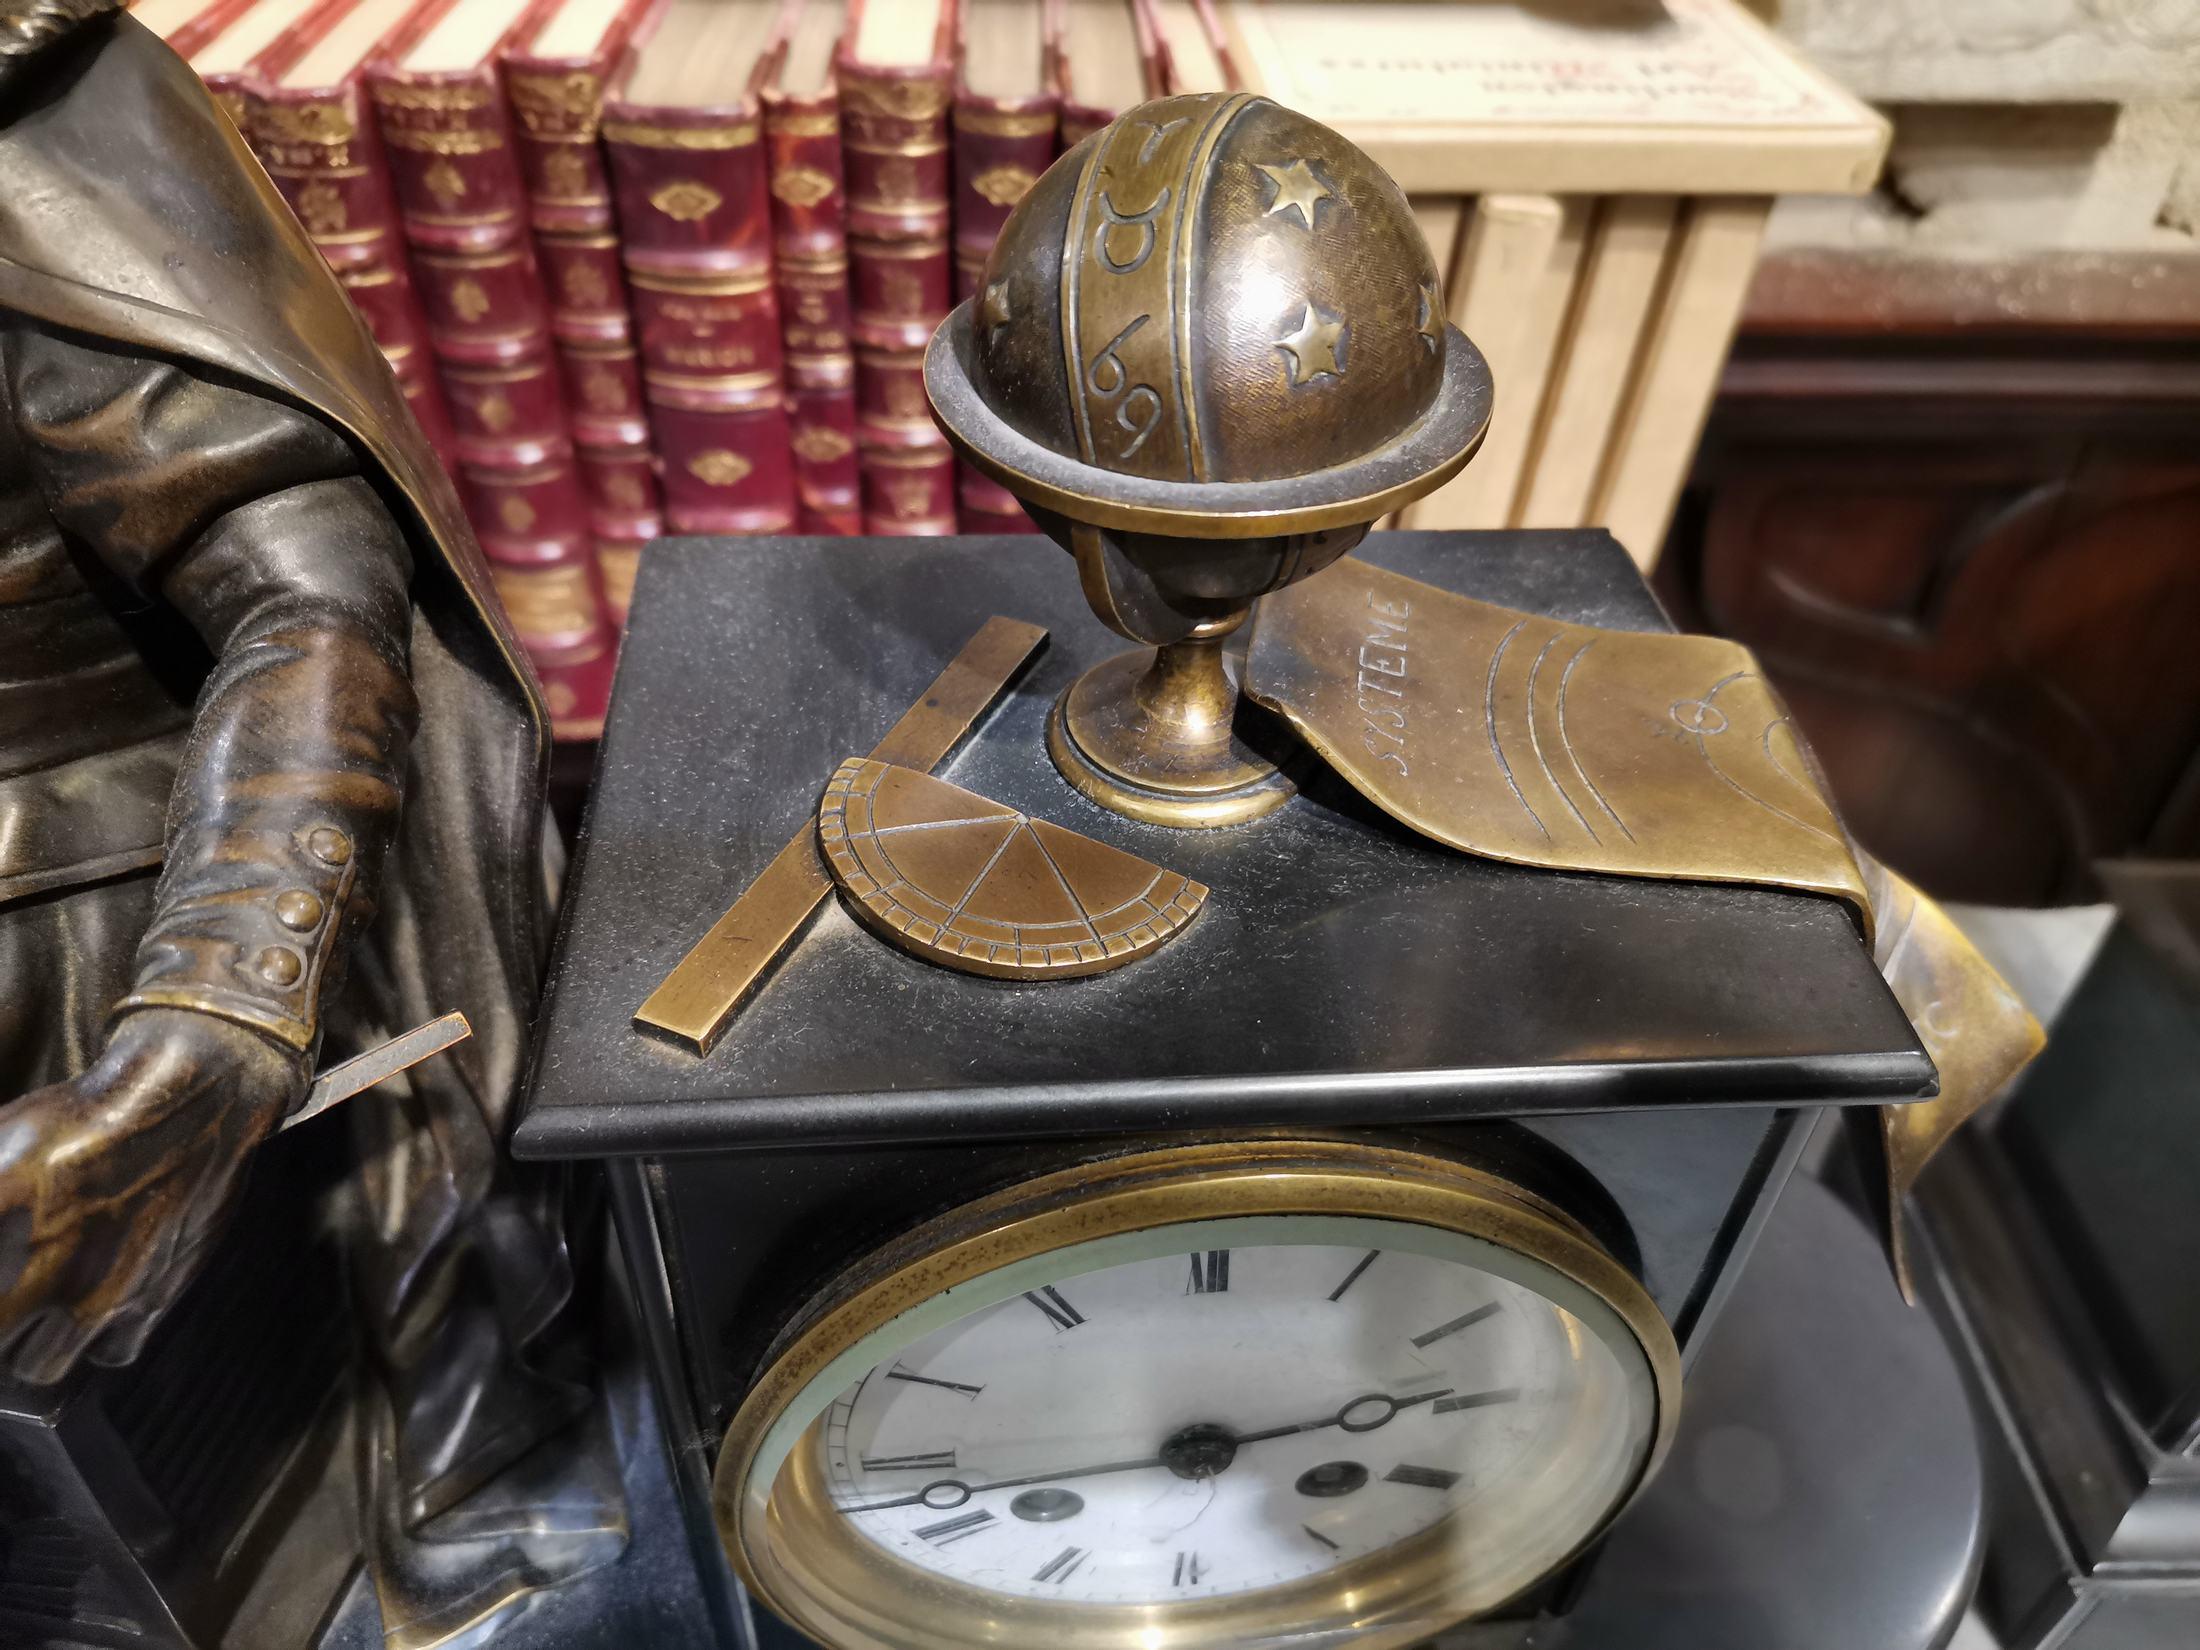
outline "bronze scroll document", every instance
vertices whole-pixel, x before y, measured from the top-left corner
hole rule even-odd
[[[1941,1075],[1937,1097],[1878,1111],[1884,1246],[1906,1298],[1912,1294],[1900,1205],[1935,1150],[2026,1066],[2045,1040],[2038,1024],[1988,962],[1930,898],[1853,847],[1785,708],[1745,647],[1716,638],[1617,631],[1568,624],[1475,601],[1354,560],[1267,598],[1259,609],[1247,669],[1247,694],[1284,717],[1338,772],[1386,813],[1437,841],[1485,857],[1552,869],[1788,887],[1844,900]]]
[[[1636,634],[1568,624],[1464,598],[1358,560],[1264,600],[1247,663],[1247,693],[1288,720],[1328,763],[1386,813],[1435,840],[1483,857],[1556,869],[1788,886],[1847,901],[1868,937],[1874,919],[1841,823],[1818,786],[1786,712],[1743,646],[1711,637]]]

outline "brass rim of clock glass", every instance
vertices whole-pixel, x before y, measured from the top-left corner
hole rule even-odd
[[[1496,1608],[1582,1551],[1653,1477],[1677,1426],[1681,1386],[1678,1346],[1645,1288],[1568,1216],[1525,1190],[1462,1164],[1403,1150],[1328,1140],[1191,1145],[1109,1159],[1035,1179],[963,1207],[892,1242],[845,1275],[783,1344],[729,1426],[714,1472],[713,1507],[723,1546],[744,1583],[778,1613],[840,1650],[947,1650],[971,1645],[1050,1646],[1050,1650],[1181,1650],[1345,1631],[1361,1650],[1416,1644],[1444,1624]],[[835,1398],[873,1365],[930,1332],[994,1303],[983,1281],[1029,1260],[1126,1234],[1248,1216],[1350,1217],[1407,1224],[1478,1241],[1568,1284],[1593,1311],[1588,1325],[1622,1361],[1631,1346],[1648,1374],[1655,1411],[1638,1471],[1572,1548],[1501,1596],[1481,1596],[1457,1568],[1443,1519],[1416,1537],[1302,1582],[1184,1603],[1073,1605],[984,1591],[916,1568],[856,1532],[835,1509],[810,1441]],[[1021,1293],[1027,1281],[1012,1277],[999,1298]]]
[[[1448,323],[1444,375],[1428,412],[1400,436],[1363,458],[1304,475],[1265,481],[1188,482],[1123,475],[1056,452],[1023,434],[992,410],[977,391],[971,369],[973,300],[965,300],[937,328],[926,351],[923,375],[936,419],[954,447],[968,462],[1023,501],[1080,522],[1121,530],[1210,539],[1262,538],[1371,523],[1433,491],[1459,472],[1478,449],[1488,429],[1493,401],[1492,378],[1484,358],[1462,331]]]

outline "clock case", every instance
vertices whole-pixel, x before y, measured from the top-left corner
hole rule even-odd
[[[1900,1101],[1932,1092],[1936,1074],[1839,902],[1771,889],[1569,875],[1475,860],[1415,837],[1313,764],[1289,807],[1239,829],[1187,833],[1133,823],[1089,805],[1055,774],[1042,747],[1045,710],[1069,681],[1122,646],[1087,613],[1065,560],[1046,540],[1022,539],[666,541],[646,560],[567,901],[514,1151],[524,1158],[604,1158],[697,1555],[737,1610],[710,1513],[709,1476],[728,1419],[778,1343],[842,1271],[908,1228],[999,1188],[1085,1160],[1192,1140],[1268,1136],[1360,1140],[1452,1156],[1511,1180],[1569,1212],[1641,1279],[1692,1358],[1823,1107]],[[1141,964],[1087,980],[1028,985],[959,975],[884,946],[834,904],[819,911],[706,1058],[633,1030],[630,1015],[675,961],[813,813],[838,762],[867,750],[991,613],[1046,625],[1052,642],[940,772],[956,783],[1129,849],[1214,889],[1208,908],[1184,936]],[[1360,555],[1462,594],[1575,622],[1639,630],[1670,628],[1624,551],[1603,531],[1372,535]]]

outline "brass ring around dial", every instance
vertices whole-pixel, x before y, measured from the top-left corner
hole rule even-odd
[[[918,1228],[852,1268],[786,1336],[735,1415],[717,1459],[713,1499],[722,1542],[742,1581],[771,1608],[837,1650],[959,1650],[970,1645],[1049,1646],[1049,1650],[1208,1650],[1325,1629],[1350,1634],[1355,1650],[1391,1650],[1425,1640],[1434,1625],[1495,1609],[1538,1577],[1516,1579],[1502,1591],[1456,1564],[1441,1524],[1406,1543],[1309,1579],[1241,1595],[1157,1606],[1062,1606],[977,1589],[906,1565],[856,1533],[836,1507],[806,1441],[831,1400],[866,1367],[926,1333],[925,1308],[951,1288],[966,1312],[1023,1291],[1022,1265],[1098,1239],[1237,1217],[1307,1216],[1394,1222],[1474,1243],[1563,1288],[1585,1328],[1645,1368],[1655,1410],[1640,1468],[1593,1527],[1580,1529],[1552,1566],[1579,1552],[1648,1481],[1669,1446],[1680,1408],[1680,1365],[1673,1335],[1642,1285],[1569,1217],[1523,1189],[1451,1160],[1365,1144],[1327,1141],[1264,1141],[1186,1146],[1104,1160],[1025,1182]]]

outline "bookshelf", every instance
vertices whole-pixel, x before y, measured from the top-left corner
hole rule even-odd
[[[953,464],[924,403],[918,364],[931,328],[972,285],[1001,220],[1057,151],[1146,96],[1246,88],[1303,111],[1360,143],[1408,189],[1447,283],[1447,308],[1494,364],[1498,407],[1486,448],[1462,476],[1388,525],[1447,528],[1609,526],[1645,567],[1658,553],[1779,194],[1868,189],[1888,144],[1888,126],[1727,0],[787,0],[138,0],[138,14],[199,67],[307,222],[451,464],[569,736],[598,726],[635,561],[659,533],[934,533],[1030,530],[1012,498]]]

